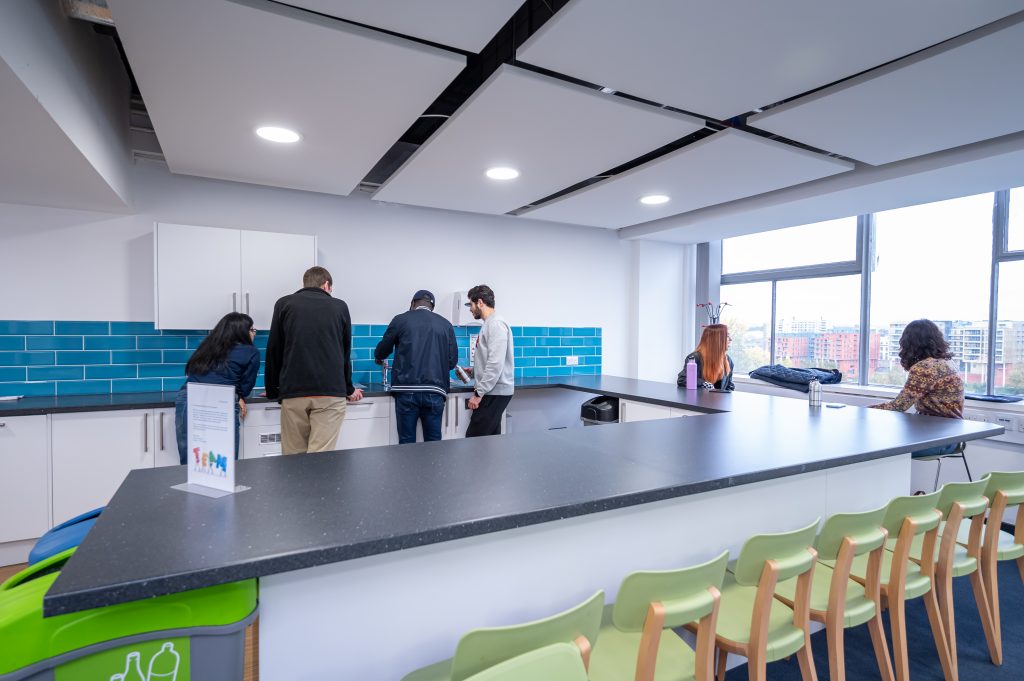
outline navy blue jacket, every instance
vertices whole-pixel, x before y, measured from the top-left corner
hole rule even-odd
[[[757,368],[749,374],[751,378],[755,378],[778,386],[803,392],[808,392],[808,385],[812,379],[816,379],[823,385],[841,383],[843,374],[837,370],[814,368],[794,368],[776,364]]]
[[[206,374],[188,374],[187,382],[223,385],[233,385],[236,389],[236,396],[243,399],[249,396],[255,384],[261,363],[259,352],[252,344],[237,343],[230,351],[225,362]]]
[[[458,349],[453,327],[446,319],[426,308],[422,307],[402,313],[393,318],[375,349],[375,359],[380,362],[394,353],[391,390],[398,392],[436,392],[446,396],[450,383],[450,372],[458,363]]]

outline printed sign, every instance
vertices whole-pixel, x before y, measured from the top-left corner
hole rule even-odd
[[[187,383],[187,398],[188,440],[187,447],[188,484],[205,486],[228,492],[235,492],[235,438],[236,399],[234,386]]]
[[[90,655],[55,668],[55,681],[81,681],[85,680],[108,681],[190,681],[190,647],[188,638],[176,638],[168,640],[147,641],[115,648]]]

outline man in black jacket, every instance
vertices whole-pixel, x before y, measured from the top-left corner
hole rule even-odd
[[[441,316],[433,313],[435,301],[432,292],[422,290],[415,292],[409,310],[394,317],[375,350],[375,359],[379,365],[394,351],[394,358],[391,389],[394,394],[399,444],[415,443],[417,421],[422,423],[424,441],[441,440],[441,422],[450,381],[450,372],[458,363],[458,349],[452,325]]]
[[[267,397],[281,402],[282,453],[290,454],[333,450],[345,415],[346,401],[359,401],[364,394],[353,386],[351,362],[352,331],[350,314],[346,303],[331,296],[333,281],[329,272],[323,267],[312,267],[304,273],[302,289],[277,301],[274,308],[266,355],[265,381]]]

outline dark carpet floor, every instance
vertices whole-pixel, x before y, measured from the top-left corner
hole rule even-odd
[[[999,576],[1003,645],[1003,664],[997,667],[991,663],[968,577],[954,579],[955,622],[957,639],[960,681],[979,681],[1024,680],[1024,587],[1016,566],[1011,560],[999,564]],[[907,603],[909,668],[911,681],[942,681],[943,677],[923,601],[916,599]],[[876,681],[880,679],[867,626],[846,629],[845,642],[847,681]],[[788,660],[769,663],[767,667],[767,681],[799,681],[801,677],[795,656]],[[828,681],[829,675],[826,634],[822,631],[811,636],[818,681]],[[743,681],[747,679],[747,668],[745,664],[727,672],[727,681]],[[888,619],[886,612],[883,616],[888,644],[892,645]]]

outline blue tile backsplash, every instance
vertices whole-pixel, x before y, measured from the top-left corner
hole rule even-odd
[[[205,335],[203,330],[158,330],[149,322],[49,321],[0,321],[0,396],[16,395],[39,396],[164,391],[178,390],[184,379],[184,365]],[[602,342],[601,329],[596,327],[531,327],[514,327],[516,378],[601,374]],[[379,381],[380,370],[373,360],[373,350],[386,329],[386,325],[354,324],[352,349],[353,379],[363,384]],[[469,363],[470,336],[478,333],[478,326],[455,328],[462,366]],[[260,331],[254,342],[264,358],[268,332]],[[568,356],[578,357],[578,366],[567,366]],[[263,371],[261,367],[256,389],[263,388]]]

